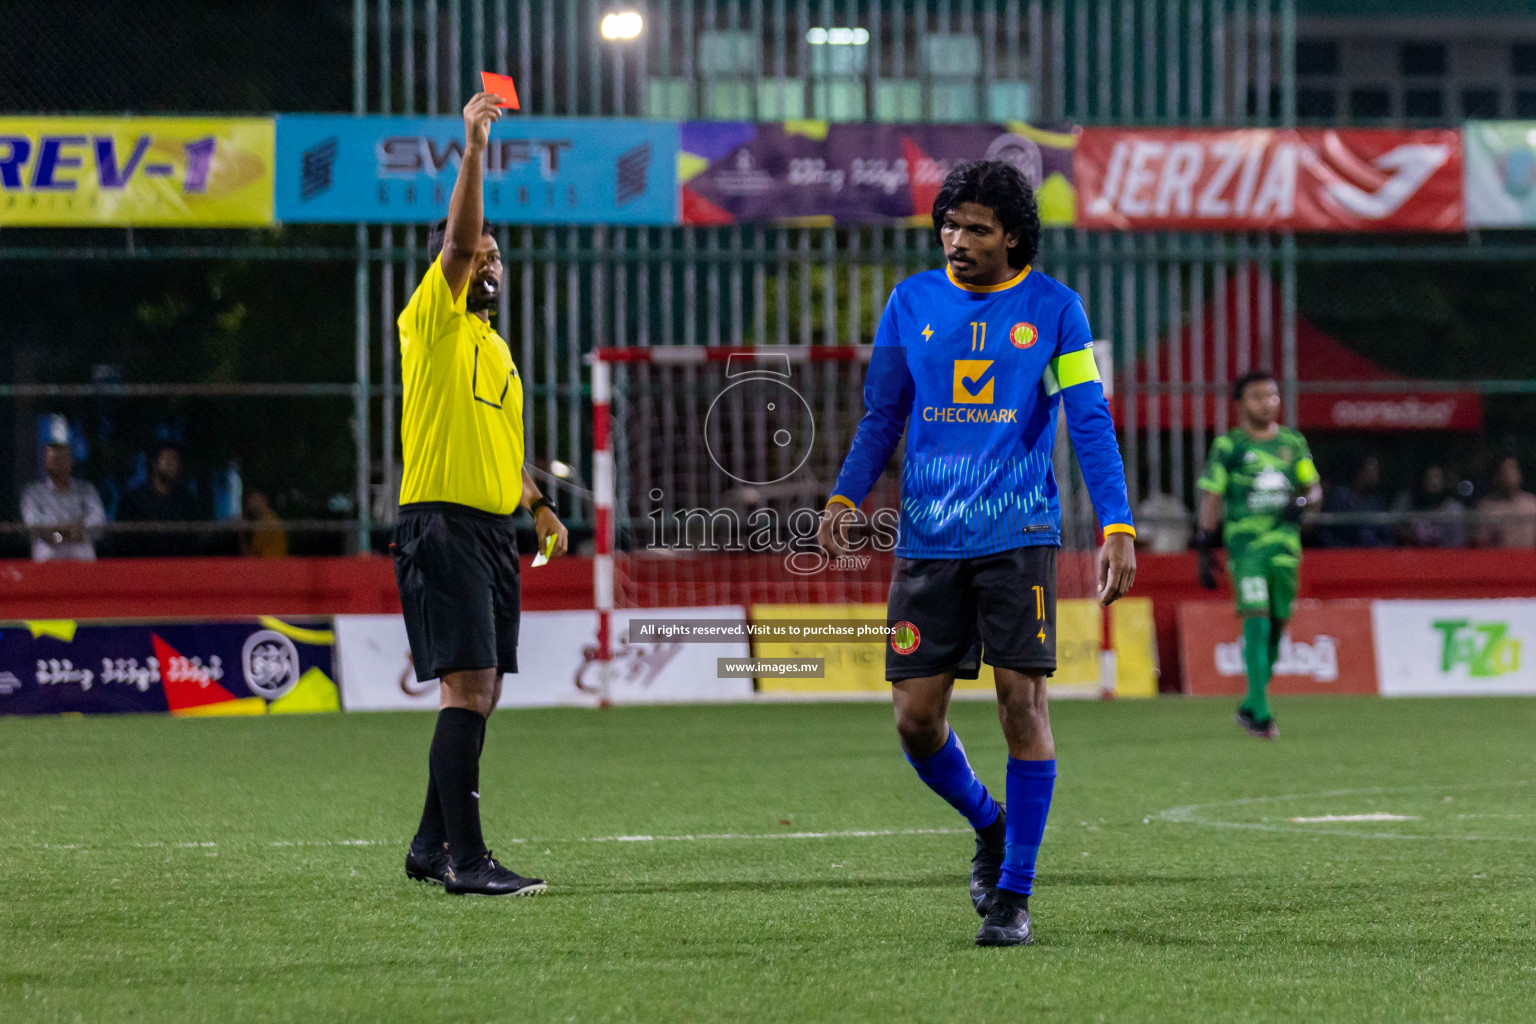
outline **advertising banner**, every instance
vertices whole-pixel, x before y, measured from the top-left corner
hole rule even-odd
[[[1471,121],[1464,125],[1466,221],[1469,228],[1536,226],[1536,121]]]
[[[0,624],[0,714],[164,712],[191,717],[340,710],[333,663],[334,638],[328,620],[284,620],[264,616],[247,620],[105,623],[47,620]]]
[[[693,702],[748,699],[753,693],[749,678],[718,678],[717,658],[749,656],[745,640],[703,645],[665,641],[630,642],[626,632],[631,616],[651,618],[686,617],[745,622],[745,611],[741,606],[613,612],[614,657],[610,665],[609,693],[613,703]],[[591,611],[524,612],[521,624],[518,674],[505,676],[500,707],[572,705],[594,706],[600,698],[596,640],[597,614]],[[438,683],[416,679],[403,620],[399,615],[336,616],[337,647],[342,693],[348,710],[435,710],[438,705]]]
[[[1014,163],[1037,190],[1042,222],[1048,226],[1072,225],[1075,200],[1072,181],[1075,129],[1045,129],[1018,122],[990,124],[893,124],[793,121],[781,123],[683,122],[678,174],[684,224],[724,224],[746,222],[834,223],[908,221],[929,224],[933,202],[946,175],[959,163],[979,159],[1001,159]]]
[[[1269,692],[1279,695],[1333,693],[1372,694],[1377,692],[1376,654],[1372,631],[1371,602],[1362,600],[1298,601],[1294,616],[1283,637]],[[1239,697],[1247,692],[1241,622],[1229,601],[1190,601],[1179,604],[1179,632],[1184,692],[1194,695]]]
[[[754,658],[825,659],[824,678],[789,678],[765,676],[758,678],[759,691],[766,694],[887,694],[890,685],[885,678],[886,643],[805,641],[785,642],[756,640],[752,645]],[[1100,696],[1103,616],[1096,600],[1067,599],[1057,602],[1058,669],[1048,685],[1053,697]],[[1152,697],[1158,690],[1151,599],[1127,598],[1113,606],[1111,628],[1117,653],[1117,695],[1127,697]],[[752,607],[752,621],[781,620],[886,620],[886,604],[761,604]],[[983,664],[977,680],[955,680],[956,692],[996,692],[992,667]]]
[[[678,123],[620,119],[577,120],[507,117],[492,126],[484,179],[485,217],[494,223],[545,224],[676,224]],[[462,156],[464,128],[461,117],[355,117],[320,115],[285,115],[277,118],[276,219],[286,222],[431,223],[445,215]]]
[[[1532,664],[1536,643],[1536,600],[1507,599],[1503,600],[1377,601],[1372,610],[1376,634],[1376,660],[1382,696],[1442,696],[1536,694],[1536,664]]]
[[[1078,223],[1091,229],[1398,232],[1456,232],[1464,229],[1461,133],[1453,130],[1115,129],[1083,129],[1076,150],[1073,178],[1079,194]]]
[[[273,220],[274,126],[269,118],[57,117],[0,117],[0,226],[88,226],[111,225],[197,227],[267,225]]]

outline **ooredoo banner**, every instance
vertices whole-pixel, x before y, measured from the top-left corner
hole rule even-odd
[[[1087,128],[1080,134],[1074,162],[1074,180],[1078,193],[1078,224],[1093,229],[1398,232],[1454,232],[1464,230],[1462,136],[1456,130],[1282,129],[1205,130]]]
[[[1372,632],[1371,602],[1362,600],[1298,601],[1293,619],[1282,637],[1270,691],[1278,695],[1333,693],[1373,694],[1377,692],[1376,647]],[[1179,605],[1179,636],[1186,694],[1236,697],[1247,691],[1241,621],[1228,601],[1192,601]]]
[[[609,668],[609,698],[614,703],[694,702],[748,699],[753,694],[751,678],[718,678],[717,658],[747,658],[749,645],[745,640],[706,645],[665,641],[630,642],[627,625],[632,614],[648,618],[681,617],[746,622],[746,610],[739,606],[613,612],[614,657]],[[597,615],[592,611],[524,612],[521,622],[518,674],[505,676],[500,707],[595,705],[601,696],[596,637]],[[416,680],[403,619],[397,615],[344,615],[336,617],[337,649],[343,696],[347,710],[430,710],[438,707],[438,683]]]
[[[1536,643],[1536,600],[1507,599],[1499,600],[1427,601],[1376,601],[1372,611],[1377,641],[1376,661],[1382,696],[1439,696],[1536,694],[1536,666],[1531,659]]]
[[[329,621],[262,617],[242,621],[84,622],[73,620],[38,620],[0,624],[0,714],[162,712],[195,717],[340,710],[333,663],[333,637]]]
[[[78,117],[0,117],[0,225],[57,226],[127,225],[193,227],[267,225],[273,217],[274,122],[266,118]]]

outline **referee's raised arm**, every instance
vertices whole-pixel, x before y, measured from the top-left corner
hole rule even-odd
[[[456,300],[467,285],[471,276],[484,221],[483,185],[484,163],[490,127],[502,115],[497,106],[498,96],[483,92],[474,95],[464,108],[465,148],[458,176],[451,194],[441,264],[452,296]]]

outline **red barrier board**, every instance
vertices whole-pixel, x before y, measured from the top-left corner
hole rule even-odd
[[[1370,601],[1360,600],[1313,601],[1300,601],[1284,637],[1270,692],[1278,695],[1333,693],[1376,694],[1377,682]],[[1239,696],[1246,692],[1241,623],[1230,602],[1192,601],[1179,605],[1179,635],[1186,694],[1213,696]]]
[[[1461,134],[1453,130],[1375,130],[1273,129],[1217,130],[1085,128],[1073,156],[1079,226],[1095,229],[1286,231],[1338,231],[1459,232],[1465,228]]]

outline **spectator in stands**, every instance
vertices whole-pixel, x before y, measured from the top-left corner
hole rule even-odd
[[[258,489],[247,493],[244,504],[245,520],[251,525],[240,535],[240,551],[243,556],[263,558],[279,558],[288,556],[288,538],[281,520],[272,508],[266,494]]]
[[[168,442],[160,444],[152,451],[149,478],[144,484],[128,492],[121,505],[118,517],[123,522],[190,522],[197,518],[196,500],[183,482],[180,450],[174,445]],[[156,531],[126,537],[121,547],[124,553],[152,557],[195,554],[193,539],[187,534],[176,531]]]
[[[1403,543],[1421,547],[1461,547],[1467,544],[1466,508],[1453,492],[1443,466],[1433,465],[1426,468],[1413,485],[1399,493],[1392,505],[1393,512],[1414,514],[1410,521],[1398,525],[1398,531]]]
[[[91,483],[73,478],[73,453],[69,443],[67,420],[62,416],[50,416],[47,423],[43,461],[45,475],[25,488],[22,498],[22,517],[32,536],[32,557],[35,562],[61,560],[96,561],[94,543],[99,537],[106,518],[98,491]]]
[[[1476,535],[1478,546],[1505,548],[1536,548],[1536,496],[1522,489],[1522,473],[1518,460],[1511,455],[1499,463],[1491,493],[1484,497],[1477,506],[1478,520]]]
[[[1363,515],[1384,513],[1388,511],[1387,503],[1380,491],[1380,459],[1372,454],[1360,459],[1349,484],[1336,485],[1326,493],[1322,512]],[[1395,543],[1392,531],[1385,523],[1360,523],[1332,524],[1319,530],[1320,539],[1327,547],[1390,547]]]

